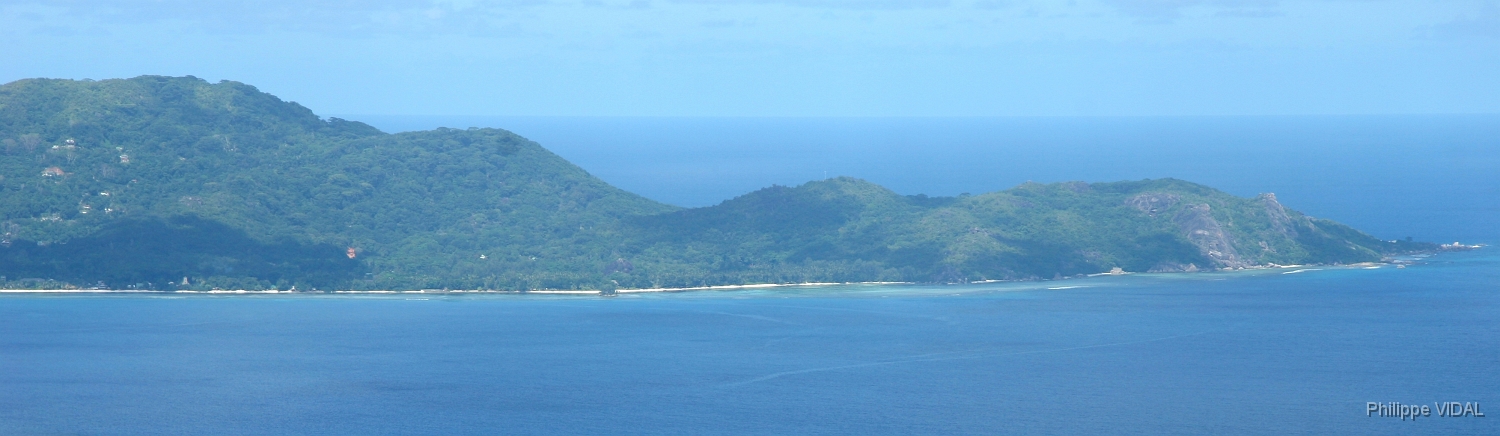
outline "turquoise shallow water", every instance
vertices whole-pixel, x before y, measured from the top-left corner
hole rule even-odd
[[[662,434],[1117,434],[1410,434],[1500,434],[1500,256],[1491,250],[1435,256],[1415,267],[1123,276],[1045,282],[935,286],[850,286],[636,295],[608,298],[561,296],[295,296],[5,295],[0,305],[0,434]],[[1479,401],[1488,418],[1426,418],[1415,422],[1365,416],[1365,402]]]

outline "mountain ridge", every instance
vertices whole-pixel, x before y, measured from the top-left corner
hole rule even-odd
[[[1435,244],[1379,240],[1336,222],[1312,218],[1282,206],[1271,193],[1245,199],[1189,182],[1172,179],[1101,183],[1027,183],[1005,191],[958,197],[904,196],[861,179],[842,177],[791,186],[771,186],[704,208],[679,209],[615,188],[527,139],[501,129],[447,129],[389,134],[359,122],[319,117],[310,110],[237,82],[210,83],[193,77],[146,76],[96,81],[29,79],[0,85],[0,255],[0,286],[22,286],[44,278],[76,286],[164,289],[234,288],[239,289],[587,289],[771,283],[871,281],[951,282],[1058,278],[1111,271],[1185,271],[1241,268],[1265,264],[1366,262],[1397,253],[1437,249]]]

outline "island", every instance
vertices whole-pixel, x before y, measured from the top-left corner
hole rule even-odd
[[[1348,226],[1288,209],[1272,194],[1242,198],[1187,181],[1166,179],[1095,183],[1028,183],[999,192],[951,197],[900,194],[862,179],[839,177],[792,186],[772,186],[704,208],[677,208],[613,187],[537,144],[503,129],[448,129],[388,134],[361,122],[329,118],[236,81],[212,83],[193,77],[144,76],[109,80],[26,79],[0,87],[0,289],[212,290],[217,289],[302,291],[448,289],[611,293],[619,290],[814,283],[885,282],[959,283],[1001,280],[1043,280],[1112,273],[1212,271],[1294,265],[1375,263],[1394,256],[1471,246],[1375,238]]]

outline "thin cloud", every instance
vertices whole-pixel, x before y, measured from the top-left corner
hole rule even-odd
[[[1102,2],[1124,15],[1133,17],[1142,22],[1151,23],[1170,23],[1183,16],[1188,10],[1199,9],[1210,12],[1215,16],[1238,17],[1277,17],[1285,14],[1278,9],[1279,2],[1274,0],[1102,0]]]
[[[1141,19],[1156,20],[1172,20],[1181,16],[1183,9],[1201,4],[1201,0],[1104,0],[1105,4],[1109,5],[1121,13]]]
[[[973,6],[978,9],[991,10],[1003,9],[1012,6],[1011,1],[1001,0],[980,0],[973,3]]]
[[[799,7],[833,9],[872,10],[898,10],[947,8],[952,5],[952,1],[948,0],[670,0],[674,3],[687,4],[722,5],[779,5]]]
[[[1486,5],[1476,13],[1460,15],[1451,21],[1427,27],[1423,31],[1428,37],[1439,39],[1500,39],[1500,7],[1494,2]]]
[[[286,30],[331,33],[369,32],[378,33],[425,32],[448,33],[469,31],[488,26],[490,21],[511,11],[550,4],[545,0],[492,0],[476,1],[388,0],[366,1],[336,0],[277,0],[257,2],[212,2],[181,0],[61,0],[48,1],[13,0],[0,3],[0,12],[25,11],[35,15],[37,24],[64,25],[182,23],[200,27],[212,33],[255,33],[273,30]]]

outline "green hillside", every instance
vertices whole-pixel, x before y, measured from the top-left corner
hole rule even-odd
[[[1111,183],[1026,184],[1006,191],[953,198],[903,196],[859,179],[840,178],[808,183],[799,187],[771,187],[707,208],[684,210],[634,219],[634,272],[615,280],[639,286],[680,286],[735,282],[911,281],[942,282],[1043,279],[1107,272],[1115,268],[1135,272],[1167,272],[1241,268],[1269,264],[1348,263],[1376,261],[1389,254],[1437,248],[1432,244],[1381,241],[1335,222],[1311,218],[1283,207],[1270,193],[1247,200],[1189,182],[1169,179]]]
[[[525,138],[495,128],[386,134],[359,122],[322,118],[302,107],[236,82],[209,83],[200,79],[147,76],[121,80],[87,81],[32,79],[0,85],[0,273],[5,287],[102,285],[110,288],[361,289],[465,288],[522,290],[837,281],[958,281],[1051,278],[1109,271],[1188,271],[1277,264],[1372,261],[1393,253],[1436,248],[1430,244],[1383,242],[1331,221],[1313,219],[1282,207],[1271,195],[1245,199],[1179,180],[1102,183],[1027,184],[1002,192],[952,198],[902,196],[860,179],[838,178],[798,186],[766,188],[708,208],[680,209],[616,189]]]
[[[101,81],[25,80],[0,86],[0,141],[4,148],[0,168],[0,274],[12,279],[51,278],[82,284],[104,281],[108,286],[160,286],[189,277],[189,285],[251,288],[272,286],[331,287],[569,287],[594,280],[598,259],[606,258],[622,217],[667,212],[675,209],[614,188],[522,137],[497,129],[440,130],[389,135],[358,122],[319,118],[307,109],[236,82],[209,83],[195,78],[144,77]],[[147,249],[139,240],[191,240],[197,243]],[[311,258],[337,267],[309,266]],[[358,254],[352,261],[344,255],[351,246]]]

